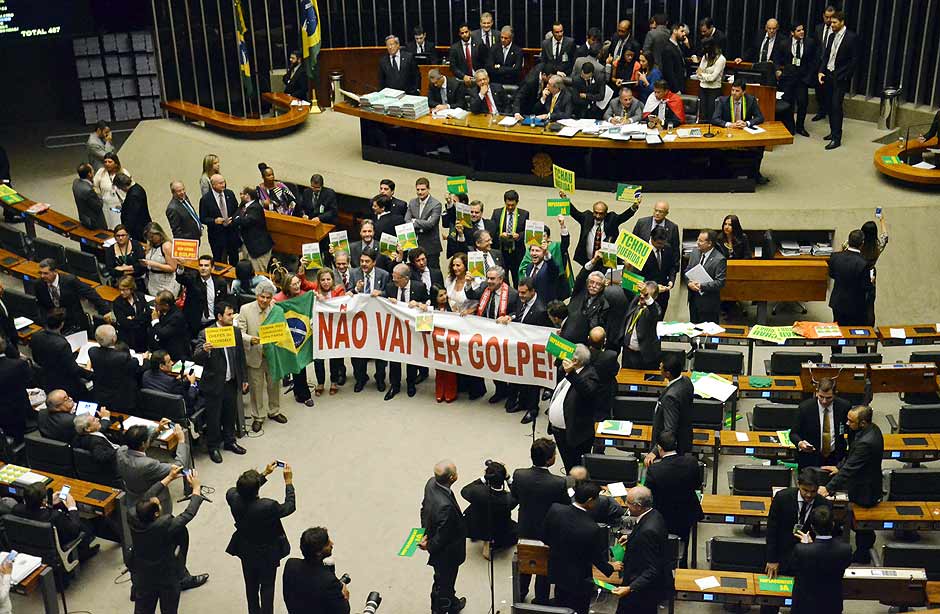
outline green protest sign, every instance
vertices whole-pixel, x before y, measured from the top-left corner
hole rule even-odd
[[[447,191],[452,194],[465,194],[468,192],[467,183],[467,178],[464,176],[455,176],[453,177],[447,177],[446,181],[447,183]]]
[[[425,528],[412,528],[398,552],[398,557],[409,557],[413,556],[425,533]]]
[[[642,186],[638,185],[624,184],[620,183],[617,187],[616,196],[616,200],[620,202],[637,203],[642,199]]]
[[[546,351],[551,355],[563,360],[571,357],[575,349],[575,344],[561,337],[555,333],[551,333],[546,346]]]
[[[762,592],[792,593],[794,581],[794,577],[780,576],[772,579],[765,575],[758,575],[758,590]]]
[[[570,201],[567,199],[558,198],[556,199],[547,199],[547,215],[550,217],[561,215],[568,216],[570,211]]]

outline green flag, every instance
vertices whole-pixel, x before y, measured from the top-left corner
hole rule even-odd
[[[290,333],[290,339],[277,343],[266,344],[263,349],[271,377],[277,381],[286,375],[297,373],[313,360],[310,321],[314,299],[314,293],[308,292],[299,296],[274,304],[263,325],[286,322]]]

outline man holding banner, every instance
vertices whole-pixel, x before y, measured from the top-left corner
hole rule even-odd
[[[406,264],[400,263],[394,267],[392,274],[392,283],[386,286],[384,297],[414,308],[421,307],[425,308],[429,297],[427,288],[422,282],[412,280],[410,267]],[[390,362],[388,366],[389,378],[389,388],[383,400],[389,401],[400,392],[401,384],[401,362]],[[408,396],[413,398],[416,394],[416,387],[419,367],[409,364],[406,367],[406,383]]]
[[[497,265],[489,268],[486,273],[486,285],[480,287],[479,295],[471,289],[467,291],[468,298],[479,298],[476,315],[495,320],[502,318],[509,318],[518,311],[519,301],[519,293],[505,282],[505,269]],[[489,403],[494,404],[507,399],[510,391],[510,386],[506,381],[495,380],[495,394],[489,398]]]

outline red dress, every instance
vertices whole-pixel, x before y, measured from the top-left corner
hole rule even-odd
[[[454,372],[436,369],[435,382],[435,396],[438,403],[444,401],[450,403],[457,399],[458,391],[457,374]],[[451,311],[449,304],[442,310]]]

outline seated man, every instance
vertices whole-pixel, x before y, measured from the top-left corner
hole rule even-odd
[[[75,402],[64,390],[56,389],[47,394],[46,405],[38,414],[38,426],[40,433],[43,437],[71,444],[75,436],[74,417]]]
[[[614,526],[620,526],[625,512],[623,508],[607,491],[606,487],[602,487],[594,507],[587,512],[598,523]],[[568,494],[574,503],[574,490],[578,484],[590,481],[590,474],[584,466],[578,465],[571,468],[566,479],[568,487]]]
[[[470,112],[477,114],[498,114],[503,112],[500,107],[500,103],[504,98],[504,93],[500,84],[491,83],[488,73],[485,69],[479,69],[474,72],[475,87],[473,87],[470,96]]]
[[[97,414],[85,414],[75,417],[74,422],[76,437],[72,444],[74,448],[86,450],[91,453],[96,462],[114,469],[115,457],[118,446],[110,441],[102,430],[104,424],[110,425],[110,412],[102,407]]]
[[[94,532],[86,530],[81,521],[76,502],[69,493],[63,501],[60,497],[61,491],[52,495],[53,505],[47,505],[47,496],[45,484],[34,483],[23,489],[23,502],[16,505],[12,511],[12,515],[22,518],[38,522],[50,523],[56,529],[59,545],[63,547],[81,536],[82,540],[78,548],[78,556],[80,561],[88,560],[98,553],[100,545],[91,546],[91,542],[95,539]]]
[[[686,119],[683,102],[680,96],[669,90],[669,86],[665,80],[660,79],[655,82],[653,96],[648,97],[643,113],[643,118],[658,127],[665,126],[671,124],[675,126],[685,123]]]
[[[580,118],[601,119],[604,110],[596,104],[604,99],[605,87],[604,79],[595,78],[595,68],[592,62],[585,62],[581,65],[579,74],[572,79],[573,104],[575,115]]]
[[[619,94],[617,98],[611,100],[603,116],[604,120],[614,124],[623,124],[637,122],[641,121],[643,117],[643,104],[633,96],[632,88],[625,86],[620,88]]]
[[[192,414],[195,409],[198,398],[198,389],[195,376],[188,367],[183,374],[175,374],[172,369],[174,362],[168,353],[164,350],[156,350],[149,355],[149,369],[142,374],[142,389],[148,389],[182,396],[186,400],[187,414]]]
[[[713,116],[710,121],[713,125],[725,128],[729,131],[739,129],[751,128],[764,122],[764,117],[760,109],[758,100],[753,96],[745,93],[747,85],[743,79],[738,79],[732,84],[730,96],[721,96],[715,104]],[[759,173],[764,150],[762,147],[748,149],[748,153],[753,152],[753,160],[754,164],[751,174],[758,184],[766,184],[769,180]]]
[[[520,120],[525,116],[535,115],[535,107],[539,100],[540,94],[547,85],[550,73],[544,71],[542,65],[540,64],[536,66],[527,74],[515,95],[513,103],[513,108],[514,116]]]
[[[461,81],[449,76],[444,75],[436,68],[429,71],[428,76],[429,81],[428,98],[428,106],[433,112],[452,108],[466,108],[466,89]]]
[[[573,118],[573,103],[571,94],[565,87],[563,78],[557,75],[552,75],[548,80],[548,84],[543,90],[538,102],[535,106],[536,118],[551,122]]]

